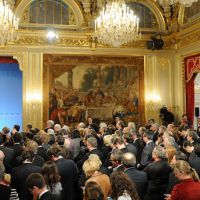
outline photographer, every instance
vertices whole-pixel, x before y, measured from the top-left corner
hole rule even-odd
[[[160,115],[159,115],[162,120],[162,124],[165,126],[169,125],[167,124],[172,124],[174,121],[174,114],[169,110],[170,109],[164,106],[160,109]]]

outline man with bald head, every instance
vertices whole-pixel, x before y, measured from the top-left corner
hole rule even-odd
[[[129,176],[131,180],[135,183],[137,191],[141,199],[144,199],[144,194],[146,193],[147,185],[147,176],[145,172],[137,170],[135,167],[136,163],[136,158],[134,154],[127,152],[129,153],[124,153],[122,157],[122,162],[125,168],[124,172]]]

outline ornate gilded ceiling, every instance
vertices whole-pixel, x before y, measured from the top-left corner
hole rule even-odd
[[[94,28],[94,20],[98,13],[106,3],[107,0],[45,0],[41,1],[37,0],[34,1],[30,0],[8,0],[9,3],[15,10],[16,15],[20,18],[20,33],[24,37],[19,37],[15,44],[38,44],[43,45],[47,42],[43,34],[45,29],[48,27],[58,29],[62,38],[56,43],[62,46],[63,45],[75,46],[80,45],[86,47],[97,46],[93,40],[92,35]],[[146,46],[146,42],[154,33],[161,33],[165,41],[165,48],[170,48],[180,40],[183,35],[187,36],[187,30],[194,30],[191,27],[195,25],[195,31],[199,31],[200,17],[200,1],[194,4],[189,8],[185,8],[178,4],[171,6],[166,5],[162,6],[153,0],[126,0],[126,2],[141,18],[140,26],[142,31],[143,36],[141,41],[133,44],[128,44],[129,47],[134,47],[139,45],[140,48]],[[55,5],[59,4],[64,7],[59,12],[57,7],[49,5],[53,2],[57,2],[51,5]],[[56,15],[56,11],[58,13],[62,13],[62,15]],[[41,34],[36,34],[39,30]],[[101,43],[97,45],[101,48]]]

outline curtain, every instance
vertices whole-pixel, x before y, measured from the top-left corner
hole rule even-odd
[[[15,61],[12,57],[0,56],[0,63],[18,63],[16,59]]]
[[[192,126],[193,123],[194,117],[194,85],[195,75],[193,75],[189,82],[186,83],[186,110],[189,122],[190,122]]]
[[[186,108],[188,119],[191,123],[191,125],[193,125],[194,117],[194,81],[197,73],[200,72],[200,54],[196,54],[198,55],[195,55],[185,58],[185,73],[186,91]]]

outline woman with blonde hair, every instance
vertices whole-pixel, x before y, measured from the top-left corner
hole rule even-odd
[[[100,168],[102,164],[100,158],[95,154],[91,154],[88,159],[84,162],[83,166],[83,170],[87,178],[90,178],[86,181],[85,185],[92,181],[97,183],[101,189],[103,193],[104,197],[105,200],[106,200],[110,191],[110,180],[108,176],[107,175],[100,172]]]
[[[172,191],[171,195],[167,195],[167,196],[166,200],[199,200],[200,198],[200,185],[199,178],[195,170],[196,169],[191,168],[187,161],[180,160],[176,162],[174,166],[174,172],[176,176],[176,177],[182,182],[176,185],[175,185]]]
[[[168,146],[170,147],[166,147],[166,153],[169,165],[170,163],[171,165],[171,162],[174,156],[177,151],[173,146]]]

